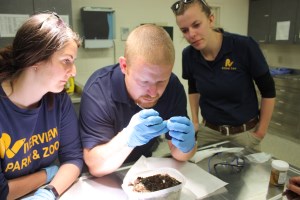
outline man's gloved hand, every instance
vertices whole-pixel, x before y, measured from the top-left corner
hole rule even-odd
[[[187,117],[176,116],[171,118],[170,118],[167,123],[167,127],[169,130],[169,134],[172,138],[172,144],[176,146],[178,149],[184,153],[186,153],[190,151],[194,148],[195,144],[195,132],[193,124]]]
[[[58,170],[58,167],[55,165],[50,166],[45,168],[42,168],[46,171],[47,177],[46,183],[49,183],[53,178],[56,174]]]
[[[35,195],[28,197],[22,199],[24,200],[55,200],[55,196],[51,191],[41,188],[39,188],[34,194]]]
[[[134,115],[133,116],[130,121],[128,126],[127,127],[123,129],[129,136],[127,143],[129,147],[134,147],[143,145],[149,142],[149,140],[162,134],[168,132],[167,126],[165,121],[160,117],[158,112],[152,109],[144,109]]]

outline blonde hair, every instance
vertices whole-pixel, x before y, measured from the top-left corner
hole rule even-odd
[[[152,24],[146,24],[138,27],[133,30],[128,37],[125,46],[125,56],[128,66],[137,56],[143,58],[147,62],[152,64],[163,65],[173,65],[175,60],[175,51],[172,40],[169,35],[162,27]]]
[[[187,9],[196,5],[199,5],[200,7],[207,17],[210,17],[212,14],[212,9],[205,0],[194,0],[187,3],[185,3],[182,1],[176,2],[177,6],[178,6],[177,10],[173,10],[174,15],[176,16],[183,15]],[[170,8],[172,9],[174,8],[172,8],[174,5]]]

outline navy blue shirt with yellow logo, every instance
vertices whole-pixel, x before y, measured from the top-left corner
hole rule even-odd
[[[191,46],[186,47],[182,53],[182,61],[183,73],[182,77],[189,80],[189,93],[200,93],[201,97],[199,102],[202,117],[209,122],[218,125],[240,125],[259,115],[259,109],[255,86],[253,80],[265,74],[269,71],[268,65],[257,43],[250,37],[243,36],[226,32],[223,32],[223,40],[221,48],[215,60],[213,61],[206,61],[200,52]]]
[[[7,181],[16,178],[36,172],[45,167],[49,166],[58,158],[61,164],[67,163],[71,163],[77,166],[80,170],[83,166],[82,149],[79,134],[77,117],[69,96],[64,92],[58,94],[54,94],[53,99],[53,105],[49,106],[49,99],[44,96],[41,101],[39,107],[34,109],[22,109],[18,107],[9,100],[0,86],[0,199],[6,199],[8,192],[8,186]]]

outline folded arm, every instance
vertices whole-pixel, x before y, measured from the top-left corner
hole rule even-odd
[[[49,183],[49,184],[55,187],[59,195],[61,195],[67,188],[71,186],[74,181],[76,180],[80,173],[80,170],[76,165],[72,164],[64,164],[57,170],[57,166],[55,171],[52,170],[53,174],[49,175],[44,168],[37,172],[23,176],[14,179],[8,180],[9,190],[8,196],[7,199],[16,199],[25,195],[37,189],[43,185],[47,184],[47,179],[53,180]]]
[[[7,198],[8,200],[12,199],[16,199],[25,195],[35,190],[41,186],[46,183],[47,175],[45,170],[41,170],[37,172],[27,175],[20,177],[14,179],[8,180],[9,192]]]

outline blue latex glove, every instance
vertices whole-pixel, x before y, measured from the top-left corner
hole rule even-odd
[[[169,134],[172,138],[172,144],[178,148],[178,149],[184,153],[186,153],[190,151],[194,148],[195,144],[195,132],[193,124],[187,117],[176,116],[169,119],[167,123],[167,127],[169,130]]]
[[[58,167],[55,165],[51,165],[53,166],[50,166],[42,169],[46,170],[47,178],[46,183],[49,183],[53,178],[56,174],[58,170]]]
[[[128,126],[127,127],[123,129],[129,136],[127,143],[129,147],[134,147],[143,145],[149,142],[149,140],[162,134],[168,132],[167,126],[165,121],[160,117],[158,112],[152,109],[144,109],[134,115],[133,116],[130,121]]]
[[[35,195],[28,197],[22,199],[24,200],[55,200],[55,196],[51,191],[41,188],[39,188],[34,194]]]

